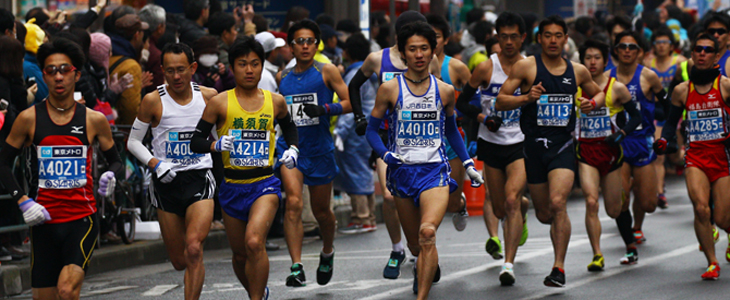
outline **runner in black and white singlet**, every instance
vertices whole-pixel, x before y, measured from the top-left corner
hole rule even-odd
[[[516,62],[509,77],[503,84],[496,101],[495,109],[499,111],[507,111],[522,107],[522,112],[520,121],[521,129],[525,136],[524,145],[525,164],[528,185],[538,219],[545,224],[551,224],[551,233],[555,254],[555,260],[551,274],[545,278],[544,284],[548,286],[561,287],[565,285],[564,262],[571,231],[571,225],[566,209],[567,198],[572,190],[576,167],[572,133],[576,122],[575,95],[579,86],[588,94],[595,95],[593,99],[579,98],[580,110],[585,113],[603,105],[604,93],[592,80],[589,72],[583,65],[569,61],[560,56],[567,39],[567,25],[561,17],[553,15],[540,22],[537,38],[542,48],[542,54]],[[523,91],[523,95],[515,96],[514,94],[518,88]]]
[[[158,210],[158,217],[163,239],[171,262],[176,270],[185,270],[185,299],[196,299],[200,297],[205,273],[202,244],[209,232],[214,210],[213,196],[216,191],[216,183],[211,171],[212,161],[210,154],[195,153],[191,150],[190,145],[196,124],[203,112],[209,99],[218,94],[216,90],[200,86],[190,81],[198,66],[193,57],[192,49],[184,43],[169,44],[162,50],[161,59],[167,85],[160,85],[157,90],[146,95],[141,102],[139,112],[131,130],[127,145],[132,154],[154,171],[148,194],[152,203]],[[141,143],[150,126],[152,134],[152,153]]]

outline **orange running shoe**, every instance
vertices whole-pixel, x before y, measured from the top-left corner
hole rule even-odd
[[[719,265],[715,262],[713,262],[713,263],[709,265],[705,273],[701,276],[703,280],[716,280],[719,278],[720,274],[720,269]]]

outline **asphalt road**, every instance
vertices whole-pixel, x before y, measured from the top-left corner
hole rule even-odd
[[[702,281],[700,277],[706,267],[706,262],[698,247],[692,226],[693,218],[692,208],[687,196],[683,178],[670,178],[666,185],[670,207],[647,216],[644,227],[647,242],[639,247],[639,264],[632,266],[621,266],[618,262],[625,250],[614,222],[601,211],[601,221],[603,226],[602,247],[606,261],[606,270],[598,273],[589,273],[586,268],[592,256],[584,225],[584,202],[578,198],[569,200],[569,214],[572,224],[572,235],[565,267],[568,285],[564,288],[550,288],[543,285],[542,280],[550,271],[553,258],[548,226],[540,224],[531,210],[529,217],[530,238],[518,251],[515,268],[517,283],[511,287],[499,286],[498,275],[502,262],[494,260],[483,250],[487,234],[481,217],[470,217],[467,229],[462,232],[455,232],[448,214],[437,234],[437,243],[442,271],[441,281],[432,288],[431,299],[635,299],[730,299],[730,273],[715,282]],[[291,262],[285,249],[269,253],[271,262],[269,285],[272,299],[416,299],[411,291],[412,282],[411,263],[404,265],[401,278],[394,280],[382,279],[382,271],[390,253],[390,243],[383,224],[376,232],[358,235],[338,235],[335,242],[336,250],[334,277],[327,286],[317,286],[315,270],[321,245],[319,240],[305,240],[303,261],[310,285],[296,289],[285,287],[284,282]],[[130,268],[87,277],[83,287],[82,299],[183,299],[183,273],[174,271],[170,263]],[[247,294],[236,278],[231,267],[229,249],[205,253],[206,281],[201,299],[248,299]],[[726,234],[722,234],[716,248],[723,268],[730,272],[730,265],[723,257],[728,240]],[[283,239],[273,240],[285,247]],[[30,298],[28,293],[14,298]]]

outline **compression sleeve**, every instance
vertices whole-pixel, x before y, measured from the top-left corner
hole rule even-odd
[[[21,188],[12,172],[12,165],[16,156],[20,155],[21,150],[14,147],[6,143],[5,143],[0,151],[0,181],[5,188],[11,196],[13,200],[17,202],[25,193]]]
[[[462,162],[470,159],[466,147],[459,131],[457,127],[455,113],[454,115],[446,117],[445,124],[445,135],[449,143],[454,151],[455,151]]]
[[[629,101],[625,103],[624,102],[623,106],[626,111],[629,115],[629,119],[622,129],[626,135],[630,134],[632,132],[640,125],[642,120],[641,113],[637,108],[637,104],[633,101]]]
[[[113,172],[117,179],[123,178],[122,175],[123,167],[121,159],[118,151],[115,144],[111,148],[105,151],[101,151],[106,160],[109,165],[108,170]]]
[[[463,90],[460,94],[457,100],[456,104],[456,108],[465,115],[470,118],[476,120],[481,110],[477,107],[468,103],[476,93],[477,89],[473,87],[468,83],[464,85]]]
[[[361,85],[365,83],[368,79],[361,70],[358,70],[354,77],[351,80],[348,86],[348,90],[350,101],[352,107],[353,113],[356,117],[360,117],[364,116],[362,108],[362,103],[360,95],[360,89]]]
[[[366,132],[366,138],[368,142],[372,148],[378,156],[378,157],[382,158],[384,154],[388,151],[386,147],[380,137],[378,133],[381,124],[383,119],[370,116]]]
[[[298,130],[291,117],[288,112],[282,119],[277,119],[277,123],[278,123],[282,131],[282,135],[283,135],[286,142],[289,146],[296,146],[298,149]]]
[[[214,142],[207,139],[214,125],[202,119],[201,119],[197,125],[191,141],[190,146],[191,150],[196,153],[211,153],[210,147]]]
[[[146,165],[153,157],[149,150],[143,145],[142,141],[146,134],[150,124],[143,122],[138,119],[135,119],[127,143],[127,147],[132,154],[140,161]]]
[[[682,116],[684,110],[684,106],[679,106],[671,105],[668,116],[667,121],[664,126],[662,132],[662,137],[669,141],[673,140],[675,136],[676,132],[677,125]]]

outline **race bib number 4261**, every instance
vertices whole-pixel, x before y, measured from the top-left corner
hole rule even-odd
[[[439,129],[439,113],[436,111],[400,111],[398,118],[399,125],[397,135],[397,145],[402,146],[429,147],[436,146],[440,141],[441,137]]]
[[[87,146],[83,145],[75,146],[37,146],[39,187],[46,189],[70,189],[79,188],[85,186],[87,182],[86,172],[87,152]]]
[[[689,123],[688,125],[689,137],[689,142],[695,142],[717,140],[725,137],[721,136],[725,133],[725,129],[723,125],[723,115],[720,107],[715,109],[700,110],[694,111],[689,111],[687,115]]]
[[[263,130],[250,130],[230,129],[229,134],[234,137],[234,150],[229,152],[230,157],[229,160],[230,165],[244,167],[265,167],[269,165],[269,146],[270,132]]]
[[[306,94],[302,94],[286,96],[285,97],[286,102],[288,106],[293,120],[297,127],[319,125],[319,118],[311,118],[305,114],[304,109],[304,104],[309,104],[318,105],[317,93],[308,93]]]
[[[602,107],[602,108],[592,111],[588,114],[581,113],[580,122],[580,138],[598,138],[610,136],[612,133],[612,125],[608,107]]]
[[[543,94],[537,101],[538,114],[537,115],[537,122],[538,126],[565,127],[569,124],[574,101],[574,96],[569,94]]]
[[[190,131],[191,132],[168,132],[166,152],[166,158],[169,162],[183,166],[193,165],[199,163],[204,154],[195,153],[190,150],[190,142],[194,132]]]

